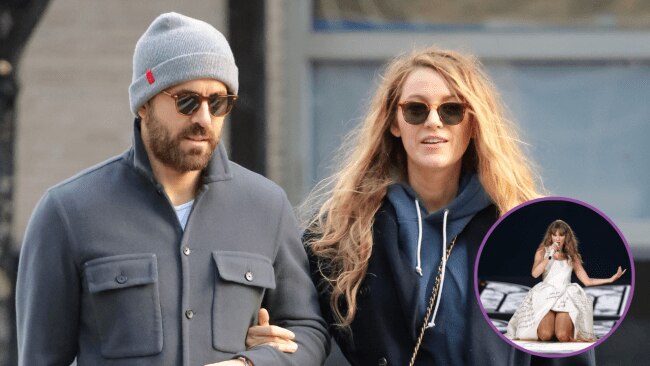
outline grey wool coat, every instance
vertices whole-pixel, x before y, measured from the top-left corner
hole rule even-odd
[[[330,339],[319,311],[316,293],[309,275],[306,255],[291,207],[282,189],[268,180],[229,161],[221,143],[203,173],[201,185],[185,230],[181,228],[174,210],[161,185],[155,181],[140,135],[139,120],[135,121],[133,147],[123,154],[87,170],[47,191],[36,208],[28,226],[21,252],[17,288],[17,314],[19,365],[68,365],[76,358],[79,365],[204,365],[244,355],[258,365],[321,365],[325,358]],[[270,311],[271,323],[293,330],[299,347],[295,354],[285,354],[267,345],[247,350],[245,344],[247,329],[257,322],[257,312],[261,305]]]

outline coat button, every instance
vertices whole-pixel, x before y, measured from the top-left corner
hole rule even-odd
[[[189,247],[185,246],[186,247],[183,247],[182,251],[185,256],[189,256],[191,252],[191,249]]]
[[[378,360],[378,366],[387,366],[388,364],[388,362],[386,358],[383,357]]]
[[[121,274],[117,276],[116,277],[115,279],[118,284],[124,284],[128,281],[128,277],[122,274]]]
[[[253,280],[253,273],[251,271],[247,271],[245,274],[245,279],[250,282],[251,281]]]
[[[187,310],[186,312],[185,310],[185,315],[187,319],[192,319],[194,315],[194,312],[191,310]]]

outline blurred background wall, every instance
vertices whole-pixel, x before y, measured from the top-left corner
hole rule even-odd
[[[513,120],[520,124],[522,136],[550,194],[575,198],[593,205],[613,220],[627,238],[637,265],[637,287],[631,310],[621,328],[596,351],[602,365],[650,355],[650,295],[644,285],[650,277],[650,171],[647,159],[650,154],[650,38],[650,3],[642,0],[568,0],[563,2],[488,0],[430,1],[420,0],[308,0],[205,1],[51,0],[21,59],[19,79],[22,87],[17,106],[14,160],[12,246],[4,255],[16,255],[31,211],[47,187],[130,147],[132,119],[128,104],[132,54],[136,41],[156,15],[172,10],[210,22],[228,36],[234,33],[251,44],[238,44],[235,51],[242,81],[242,99],[238,109],[252,113],[261,111],[265,119],[236,111],[228,124],[246,126],[227,130],[225,140],[233,159],[268,176],[286,190],[293,204],[299,204],[315,183],[329,174],[335,152],[345,134],[361,120],[385,62],[400,53],[432,44],[478,55],[500,92]],[[7,324],[0,324],[0,343],[12,335]],[[11,312],[0,310],[5,323],[13,321]],[[7,274],[5,288],[11,284],[12,273]]]

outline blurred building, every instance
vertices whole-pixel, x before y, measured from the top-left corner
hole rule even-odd
[[[544,1],[460,1],[452,2],[368,0],[346,1],[284,1],[266,1],[266,61],[265,79],[267,115],[266,174],[284,187],[293,203],[298,204],[315,183],[329,173],[336,150],[345,134],[360,121],[387,59],[420,46],[435,45],[476,54],[485,65],[522,133],[549,193],[579,199],[598,207],[618,224],[638,256],[650,255],[650,171],[645,160],[650,154],[650,104],[645,101],[650,95],[650,2],[617,0],[595,2],[575,0],[550,4]],[[55,0],[34,35],[23,59],[21,79],[23,85],[18,118],[16,210],[15,237],[20,240],[33,206],[46,188],[83,168],[125,150],[130,143],[132,117],[127,105],[133,46],[150,21],[160,12],[174,10],[206,20],[228,33],[227,1],[130,1],[90,2]]]
[[[639,0],[568,0],[563,2],[487,0],[432,1],[364,0],[263,0],[265,19],[250,19],[265,22],[265,72],[259,83],[265,84],[266,135],[265,174],[285,188],[292,202],[298,205],[315,183],[330,173],[336,151],[346,133],[361,120],[385,62],[393,56],[420,47],[433,45],[476,54],[488,70],[528,145],[528,152],[538,166],[547,190],[553,195],[572,197],[593,205],[614,221],[625,235],[637,260],[650,262],[650,171],[647,159],[650,154],[650,42],[650,2]],[[210,22],[229,36],[228,2],[224,0],[97,1],[52,0],[24,55],[21,70],[22,91],[18,109],[14,233],[17,251],[30,214],[46,188],[129,147],[132,133],[132,117],[128,104],[132,54],[136,41],[156,15],[172,10]],[[241,100],[250,106],[263,102]],[[237,124],[233,116],[228,123]]]

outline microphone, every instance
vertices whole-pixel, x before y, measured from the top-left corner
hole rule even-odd
[[[558,242],[554,242],[553,245],[554,246],[551,250],[549,254],[548,259],[551,260],[553,256],[553,255],[559,248],[559,244]]]

